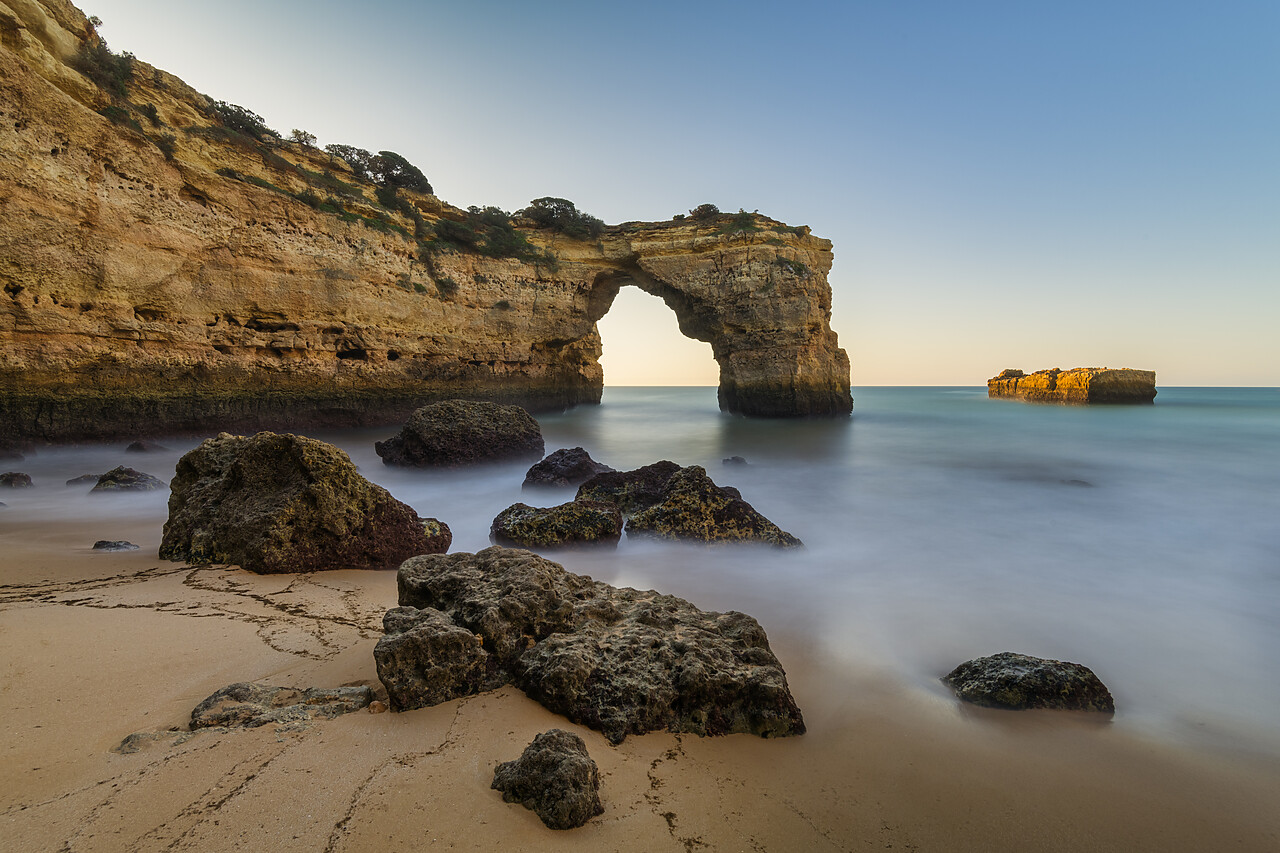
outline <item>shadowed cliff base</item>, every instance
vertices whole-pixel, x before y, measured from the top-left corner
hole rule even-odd
[[[607,226],[562,199],[538,199],[514,215],[491,207],[464,210],[439,200],[423,174],[397,154],[333,145],[322,151],[308,134],[285,140],[248,109],[212,99],[141,60],[110,53],[89,20],[68,3],[25,3],[4,20],[9,35],[0,43],[0,184],[7,188],[0,228],[0,432],[16,438],[61,441],[183,431],[287,429],[393,423],[425,403],[455,397],[517,404],[539,411],[599,401],[604,381],[597,324],[622,286],[633,285],[664,300],[687,336],[710,343],[720,370],[720,408],[736,414],[775,417],[846,415],[851,409],[849,361],[830,326],[832,245],[809,231],[751,213],[724,214],[707,204],[663,222]]]

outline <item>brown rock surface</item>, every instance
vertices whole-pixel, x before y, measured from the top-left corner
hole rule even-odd
[[[1147,370],[1098,368],[1094,367],[1063,370],[1056,368],[1038,371],[1029,375],[1015,369],[1008,369],[988,381],[989,398],[1013,398],[1033,402],[1084,404],[1091,403],[1151,403],[1156,395],[1155,372]]]
[[[749,415],[834,415],[850,411],[849,362],[829,326],[831,243],[760,215],[620,225],[587,242],[524,226],[520,233],[558,259],[554,265],[447,250],[423,251],[410,218],[379,205],[372,184],[363,183],[318,149],[274,139],[260,142],[231,134],[210,113],[211,99],[139,59],[123,100],[98,88],[69,65],[82,43],[97,38],[78,9],[56,0],[0,6],[0,401],[0,433],[44,439],[133,437],[137,423],[157,432],[393,423],[427,402],[461,396],[549,408],[599,400],[603,384],[597,323],[624,284],[658,295],[676,312],[683,333],[710,343],[721,370],[720,407]],[[466,214],[434,197],[402,191],[429,228],[442,218],[461,220]],[[310,193],[337,201],[342,213],[317,209],[299,198]]]

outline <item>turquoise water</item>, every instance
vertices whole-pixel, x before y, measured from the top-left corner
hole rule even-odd
[[[1007,650],[1086,663],[1109,685],[1118,700],[1117,725],[1161,738],[1210,740],[1280,756],[1280,504],[1280,389],[1161,388],[1154,406],[1057,407],[988,400],[984,388],[856,388],[854,417],[836,421],[758,421],[721,414],[714,388],[608,388],[601,405],[540,417],[548,449],[582,445],[598,460],[624,470],[664,459],[705,466],[717,483],[737,486],[756,508],[807,544],[801,552],[623,541],[617,550],[556,556],[569,568],[609,582],[675,593],[707,609],[740,609],[757,617],[772,636],[796,638],[854,676],[871,668],[936,701],[947,695],[936,679],[965,659]],[[425,514],[446,520],[455,532],[454,551],[485,548],[491,518],[514,501],[553,503],[573,495],[521,495],[525,463],[446,472],[387,469],[374,454],[373,443],[392,429],[317,433],[348,451],[364,473]],[[193,439],[172,439],[169,454],[144,459],[108,445],[47,449],[14,467],[55,486],[3,495],[2,526],[37,518],[153,517],[157,529],[165,517],[163,495],[126,503],[68,496],[63,479],[127,463],[167,478]],[[723,457],[745,456],[748,466],[725,466]]]

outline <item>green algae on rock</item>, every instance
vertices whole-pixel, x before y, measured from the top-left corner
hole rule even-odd
[[[208,440],[179,459],[171,486],[169,512],[160,549],[161,558],[195,564],[226,563],[259,573],[306,572],[333,569],[392,569],[409,556],[446,551],[452,539],[447,526],[433,519],[420,519],[415,511],[360,475],[346,453],[324,442],[300,436],[265,432],[249,437],[224,434]]]
[[[411,415],[398,435],[375,444],[375,449],[385,464],[415,467],[453,467],[482,462],[524,458],[541,458],[545,447],[539,424],[526,410],[518,406],[467,400],[449,400],[420,407]]]
[[[802,546],[801,541],[771,522],[740,497],[736,489],[717,486],[700,466],[691,466],[675,472],[665,484],[661,501],[632,515],[625,526],[628,535],[651,536],[668,539],[686,539],[710,542],[761,542],[782,547]]]
[[[621,513],[612,505],[586,500],[576,500],[548,508],[533,507],[523,503],[516,503],[501,512],[493,521],[489,538],[496,544],[518,547],[543,548],[558,548],[588,545],[616,544],[622,535],[623,523]]]

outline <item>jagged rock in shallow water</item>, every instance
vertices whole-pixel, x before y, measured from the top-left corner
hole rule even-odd
[[[632,515],[626,523],[627,535],[652,536],[669,539],[685,539],[709,542],[761,542],[783,547],[794,547],[802,544],[800,540],[779,528],[742,499],[736,489],[718,487],[700,466],[691,466],[674,473],[666,484],[661,501]]]
[[[590,757],[583,740],[576,734],[559,729],[553,729],[536,736],[517,760],[501,763],[496,769],[491,787],[503,793],[503,801],[520,804],[536,813],[550,829],[571,829],[581,826],[604,811],[599,798],[600,781],[597,765]]]
[[[596,475],[582,484],[577,491],[575,500],[588,500],[612,504],[626,515],[653,505],[662,500],[667,482],[681,467],[675,463],[665,459],[647,466],[624,472],[612,472]]]
[[[598,474],[614,472],[614,468],[593,460],[588,452],[581,447],[568,449],[563,448],[555,451],[529,469],[522,484],[522,488],[578,486]]]
[[[29,474],[18,472],[7,472],[0,475],[0,487],[13,488],[22,488],[33,487],[33,482]]]
[[[532,507],[523,503],[516,503],[503,511],[492,521],[490,538],[495,544],[531,548],[559,548],[586,545],[617,544],[623,529],[622,515],[612,505],[586,500],[576,500],[548,508]]]
[[[483,647],[481,637],[453,623],[445,614],[433,609],[402,606],[388,611],[384,617],[384,635],[375,645],[374,656],[379,678],[387,690],[391,710],[399,711],[430,706],[502,685],[502,678],[495,680],[488,654]]]
[[[66,481],[66,486],[70,487],[88,485],[96,485],[103,475],[95,474],[84,474]]]
[[[135,453],[145,453],[168,452],[169,448],[154,442],[145,440],[136,440],[128,445],[125,449],[126,452]]]
[[[138,550],[139,546],[130,542],[122,540],[97,540],[92,547],[93,551],[114,552]]]
[[[160,552],[162,558],[196,564],[229,563],[259,573],[304,572],[333,569],[392,569],[409,556],[446,551],[452,538],[447,526],[433,519],[420,519],[415,511],[360,475],[345,452],[327,443],[299,436],[264,432],[251,437],[222,434],[184,455],[177,463]]]
[[[734,465],[745,466],[749,464],[745,458],[741,456],[736,455],[722,459],[722,464],[727,465]]]
[[[119,466],[100,476],[90,493],[96,493],[132,491],[154,491],[165,488],[165,483],[152,475],[124,466]]]
[[[241,682],[222,688],[201,702],[192,712],[190,725],[192,729],[211,727],[256,727],[268,724],[304,722],[313,719],[330,719],[359,710],[369,705],[374,695],[368,686],[302,689],[267,686]]]
[[[1037,371],[1029,375],[1015,369],[1007,369],[988,381],[989,398],[1013,398],[1031,402],[1083,404],[1111,404],[1152,403],[1157,393],[1155,385],[1155,372],[1147,370],[1095,368],[1076,368],[1064,371],[1058,368]]]
[[[451,467],[483,462],[525,458],[542,458],[544,443],[538,423],[522,407],[464,400],[450,400],[421,407],[412,414],[398,435],[375,444],[376,451],[386,464],[415,467]]]
[[[478,636],[487,655],[488,674],[475,689],[511,682],[548,708],[603,733],[616,744],[628,735],[663,729],[709,735],[747,732],[766,737],[802,734],[806,727],[789,690],[783,669],[771,651],[764,631],[754,619],[739,612],[703,612],[682,599],[649,591],[616,588],[564,570],[561,566],[527,551],[492,546],[477,553],[416,557],[403,563],[398,574],[400,608],[434,609],[448,617],[449,625],[433,616],[398,615],[417,630],[450,633],[458,626]]]
[[[1039,658],[1010,652],[1003,652],[992,656],[971,660],[957,667],[941,680],[954,689],[959,698],[980,706],[1017,710],[1044,708],[1114,713],[1114,701],[1109,691],[1089,668],[1080,664]]]

